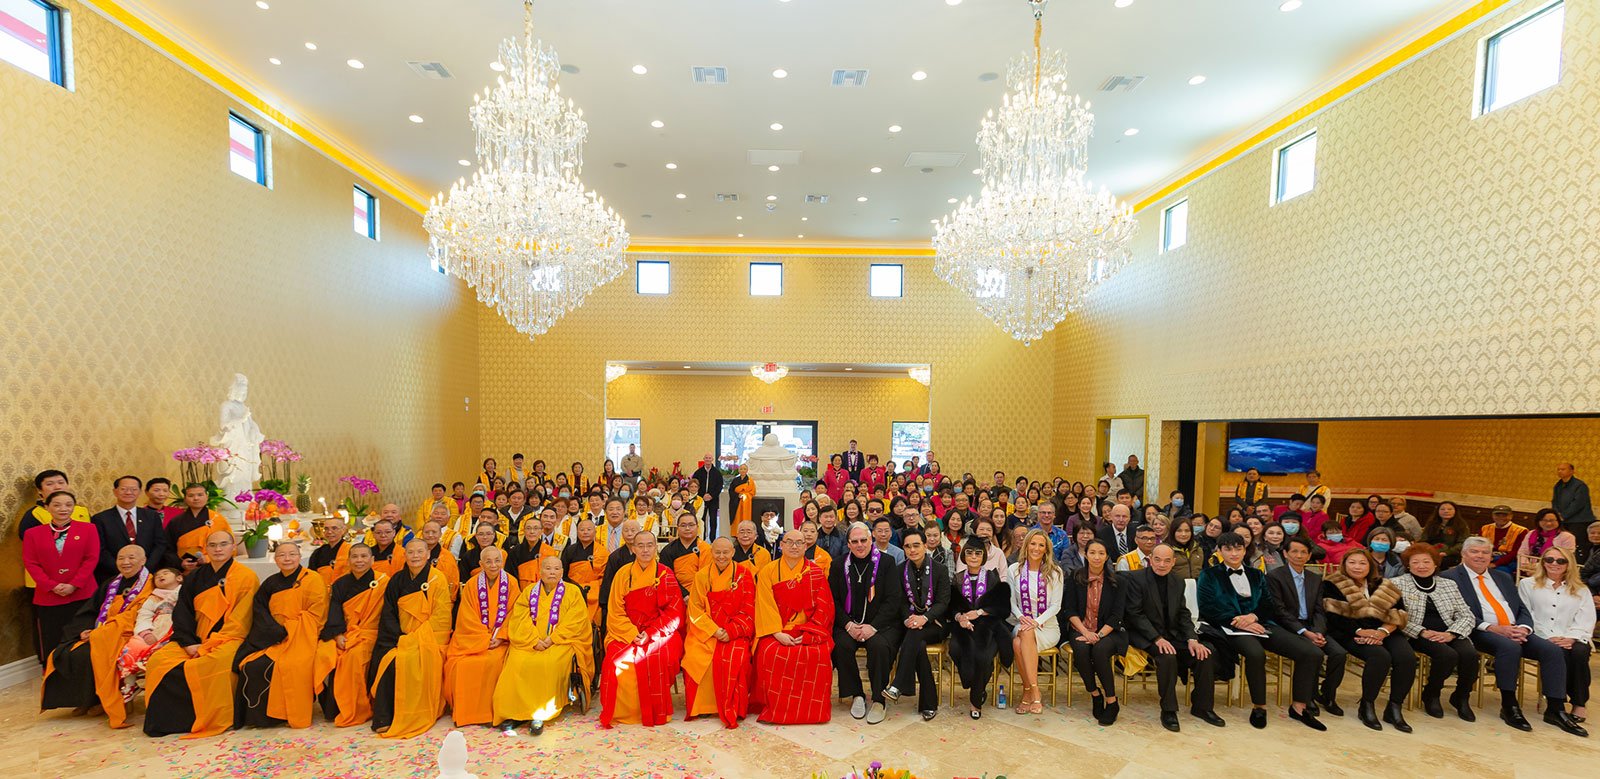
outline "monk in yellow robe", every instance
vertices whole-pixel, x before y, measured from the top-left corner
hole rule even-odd
[[[672,569],[685,595],[701,568],[709,564],[711,558],[709,544],[699,538],[699,523],[692,513],[685,511],[679,514],[677,520],[677,537],[660,551],[660,562]]]
[[[279,541],[274,551],[274,561],[280,571],[263,581],[254,596],[254,613],[250,632],[237,653],[238,684],[235,695],[235,726],[308,728],[311,724],[318,678],[315,666],[328,606],[328,588],[320,575],[301,566],[300,545],[291,541]]]
[[[96,703],[102,707],[112,728],[126,727],[125,703],[119,687],[116,660],[131,637],[141,607],[154,589],[155,578],[146,567],[146,552],[135,543],[119,549],[115,559],[118,575],[101,584],[94,595],[85,602],[64,633],[72,638],[56,648],[48,658],[41,692],[41,710],[73,707],[75,715],[87,713]]]
[[[335,516],[325,520],[322,525],[323,542],[312,550],[308,567],[320,575],[328,586],[348,572],[349,568],[348,557],[351,545],[346,538],[348,528],[342,518]]]
[[[321,636],[316,672],[319,679],[318,700],[325,718],[340,728],[366,723],[373,716],[368,682],[370,661],[377,640],[379,620],[388,576],[373,570],[371,548],[363,544],[352,544],[349,551],[350,571],[335,581],[331,588],[328,615]]]
[[[250,630],[255,593],[260,579],[246,566],[234,563],[235,541],[230,531],[214,531],[204,542],[207,562],[185,577],[173,614],[172,640],[152,654],[146,665],[146,712],[143,729],[149,737],[183,733],[185,739],[219,735],[234,725],[234,668],[236,654]]]
[[[684,677],[686,709],[685,720],[704,714],[717,714],[727,728],[735,728],[748,709],[751,646],[755,625],[755,577],[745,567],[734,562],[734,542],[723,536],[711,543],[712,562],[698,572],[691,587],[687,606],[688,622],[682,665]]]
[[[657,561],[656,538],[648,533],[637,532],[629,543],[636,559],[617,570],[610,589],[606,625],[606,650],[600,688],[602,707],[599,724],[606,729],[616,722],[654,726],[669,722],[673,711],[672,684],[681,666],[684,607],[682,592],[671,569]]]
[[[403,544],[397,542],[397,525],[389,520],[378,520],[372,527],[369,534],[373,537],[370,543],[373,554],[373,569],[386,576],[392,576],[405,567],[406,562]]]
[[[173,518],[166,526],[166,533],[178,558],[188,554],[198,560],[207,560],[206,549],[210,535],[216,532],[231,532],[231,527],[224,516],[207,508],[209,494],[205,485],[191,484],[185,487],[183,494],[185,510]]]
[[[515,601],[506,630],[510,648],[494,690],[493,707],[497,725],[509,733],[522,724],[529,724],[533,736],[541,734],[545,724],[559,715],[574,697],[587,697],[594,674],[593,632],[586,601],[578,587],[562,580],[563,565],[557,557],[545,557],[540,560],[540,577]],[[580,680],[572,679],[575,670]]]
[[[442,574],[429,564],[429,551],[422,539],[415,539],[405,546],[405,566],[389,578],[379,621],[379,633],[372,655],[370,687],[373,712],[372,730],[387,738],[411,738],[428,731],[443,713],[442,682],[444,655],[451,634],[451,605],[449,587]]]
[[[521,591],[517,579],[504,571],[504,554],[497,546],[483,549],[480,559],[480,572],[464,584],[456,620],[456,627],[447,648],[443,674],[444,696],[452,711],[452,719],[456,726],[494,723],[492,700],[509,644],[505,631],[508,616]]]
[[[421,527],[420,537],[429,548],[430,564],[442,573],[450,585],[450,596],[453,603],[459,598],[459,586],[463,579],[455,557],[441,542],[443,525],[431,520]]]
[[[733,552],[733,560],[750,573],[753,578],[772,558],[770,552],[758,542],[759,536],[755,521],[746,520],[736,523],[735,528],[736,543]]]

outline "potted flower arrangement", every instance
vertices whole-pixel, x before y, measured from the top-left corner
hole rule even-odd
[[[796,470],[802,482],[802,486],[811,485],[815,484],[817,476],[817,467],[818,458],[814,455],[803,455],[798,458],[796,466]]]
[[[245,545],[249,558],[265,557],[270,530],[277,525],[281,515],[290,513],[291,505],[287,498],[275,490],[263,488],[252,492],[248,491],[236,495],[233,500],[238,504],[245,506],[245,521],[248,529],[241,537],[241,542]]]
[[[215,465],[228,460],[235,456],[227,449],[202,443],[195,446],[173,452],[172,458],[181,464],[182,474],[182,484],[198,484],[206,488],[208,494],[207,509],[214,509],[224,505],[236,508],[236,504],[223,495],[215,480]]]
[[[338,481],[349,484],[352,490],[352,494],[344,498],[339,505],[340,511],[348,522],[353,522],[361,520],[372,513],[369,504],[364,501],[365,496],[378,493],[380,488],[373,481],[353,475],[339,477]]]
[[[285,441],[273,439],[266,439],[260,445],[261,460],[267,467],[269,477],[261,481],[261,487],[282,494],[288,494],[293,483],[292,470],[293,464],[301,461],[303,457]]]
[[[854,770],[839,779],[920,779],[908,770],[885,768],[881,762],[873,761],[866,771]],[[829,779],[825,775],[819,772],[813,772],[809,779]],[[997,776],[996,779],[1004,779],[1004,776]]]

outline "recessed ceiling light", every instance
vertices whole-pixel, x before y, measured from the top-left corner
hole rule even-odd
[[[472,163],[466,159],[458,159],[458,165],[465,167],[470,167]]]
[[[856,200],[858,201],[856,202],[867,202],[868,199],[867,196],[858,196]]]
[[[666,169],[671,170],[676,170],[679,166],[673,162],[669,162],[665,164]]]
[[[1124,135],[1129,137],[1137,135],[1140,132],[1138,128],[1129,128],[1124,131]]]
[[[314,51],[318,48],[316,44],[308,41],[304,45],[306,49]]]
[[[768,195],[766,198],[767,201],[775,201],[777,200],[777,196],[775,195]]]
[[[413,123],[423,123],[424,119],[420,115],[412,114],[407,118]]]
[[[936,224],[940,221],[936,218],[932,219],[930,219],[930,223],[932,224]]]
[[[873,166],[875,167],[870,168],[869,172],[876,174],[882,172],[882,168],[877,166]]]
[[[768,168],[769,172],[777,172],[780,170],[780,166],[776,165],[769,165]]]
[[[783,79],[787,77],[788,73],[785,69],[781,68],[777,68],[772,71],[772,77],[779,79]]]
[[[973,175],[982,175],[982,168],[976,168],[971,171]]]
[[[490,63],[489,67],[494,71],[499,72],[503,72],[505,69],[505,65],[498,61],[495,61]]]
[[[959,5],[963,0],[945,0],[946,4],[953,7]]]
[[[891,133],[897,133],[901,132],[903,128],[899,125],[892,125],[887,129]]]
[[[921,81],[926,79],[928,74],[925,71],[919,70],[912,73],[911,78],[915,81]]]
[[[737,233],[737,237],[743,238],[746,235],[743,233]]]
[[[1280,12],[1291,12],[1300,8],[1303,4],[1302,0],[1285,0],[1279,7]]]
[[[363,62],[358,59],[352,58],[347,60],[347,65],[353,69],[364,69],[365,66]]]
[[[664,127],[664,122],[660,120],[654,120],[650,123],[653,128],[659,129]]]
[[[1203,83],[1207,80],[1207,77],[1203,75],[1195,75],[1188,80],[1188,85],[1199,85]]]
[[[272,57],[267,61],[274,65],[281,65],[281,60],[276,57]]]
[[[1132,4],[1133,0],[1114,0],[1114,7],[1119,8],[1126,8]]]
[[[686,199],[687,195],[684,193],[678,193],[674,196],[678,199]]]
[[[264,10],[268,10],[271,6],[264,0],[258,0],[255,4],[259,9]]]
[[[954,204],[958,202],[958,198],[952,197],[947,199],[947,204]]]
[[[741,215],[737,215],[736,218],[736,220],[743,220],[743,216]]]
[[[648,73],[648,68],[641,64],[635,64],[631,69],[634,74],[639,75],[644,75]]]
[[[683,369],[691,369],[691,366],[689,365],[685,365],[684,364]]]
[[[800,239],[802,239],[806,236],[803,234],[797,234],[797,238]]]
[[[809,220],[809,217],[801,217],[801,221],[804,222]]]
[[[768,126],[772,131],[781,131],[783,128],[783,124],[775,122]]]

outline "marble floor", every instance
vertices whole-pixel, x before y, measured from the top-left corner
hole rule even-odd
[[[1081,696],[1038,717],[991,709],[980,722],[967,718],[965,704],[943,708],[935,721],[922,723],[909,700],[892,707],[889,720],[874,727],[851,718],[842,704],[827,725],[774,727],[747,722],[734,731],[706,719],[649,729],[633,726],[599,730],[594,712],[552,724],[542,736],[507,738],[484,727],[466,727],[471,771],[482,779],[522,777],[705,777],[806,779],[814,772],[833,779],[877,760],[927,779],[994,777],[1319,777],[1594,777],[1600,767],[1600,736],[1579,740],[1535,719],[1533,733],[1514,732],[1485,710],[1476,724],[1409,713],[1415,734],[1369,731],[1354,720],[1354,688],[1346,689],[1347,715],[1328,720],[1328,733],[1314,733],[1275,710],[1266,730],[1250,729],[1243,709],[1219,708],[1229,726],[1217,730],[1184,715],[1181,734],[1161,730],[1153,697],[1137,691],[1116,725],[1106,729],[1094,723]],[[148,739],[137,728],[110,732],[100,718],[73,718],[65,712],[37,713],[37,682],[0,690],[0,730],[7,740],[0,752],[0,778],[69,777],[76,779],[136,779],[140,777],[435,777],[437,747],[450,728],[446,717],[427,736],[404,742],[382,741],[364,727],[341,730],[319,721],[309,730],[240,731],[209,740]]]

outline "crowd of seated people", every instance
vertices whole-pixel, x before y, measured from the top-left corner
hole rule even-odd
[[[707,457],[693,473],[645,471],[635,454],[621,473],[607,460],[593,479],[579,462],[556,474],[518,454],[505,474],[491,457],[468,483],[434,484],[411,518],[393,502],[353,527],[330,518],[319,544],[277,543],[269,577],[236,562],[236,538],[199,485],[185,485],[182,508],[170,507],[171,483],[125,476],[112,483],[115,505],[90,517],[59,470],[38,474],[39,501],[20,522],[41,663],[46,664],[42,707],[102,712],[114,728],[142,701],[147,735],[211,736],[235,727],[310,727],[316,714],[340,727],[366,725],[389,739],[421,735],[448,713],[454,724],[540,732],[569,708],[599,704],[599,724],[661,725],[674,717],[714,716],[730,729],[749,716],[773,724],[828,722],[836,705],[875,726],[907,699],[925,721],[938,716],[940,665],[949,662],[973,720],[984,716],[997,674],[1021,680],[1008,703],[1019,716],[1044,714],[1041,673],[1077,673],[1098,725],[1114,726],[1122,709],[1117,674],[1152,674],[1163,727],[1180,730],[1178,679],[1190,678],[1189,715],[1222,728],[1212,683],[1239,673],[1252,727],[1268,725],[1266,673],[1270,654],[1291,661],[1289,718],[1319,732],[1345,713],[1339,700],[1351,656],[1360,662],[1356,720],[1369,729],[1413,732],[1404,705],[1421,675],[1421,712],[1475,721],[1470,694],[1486,664],[1499,691],[1502,722],[1529,731],[1517,692],[1524,660],[1537,664],[1545,722],[1584,737],[1591,643],[1600,589],[1600,525],[1545,508],[1524,528],[1505,505],[1491,509],[1492,522],[1470,529],[1456,504],[1444,500],[1421,522],[1402,499],[1373,495],[1328,513],[1333,494],[1314,471],[1302,489],[1277,505],[1257,473],[1248,473],[1221,517],[1196,512],[1179,491],[1152,502],[1136,457],[1092,483],[944,474],[936,460],[882,465],[853,447],[835,456],[789,516],[752,515],[754,488]],[[1564,466],[1554,497],[1574,511],[1571,466]],[[732,484],[724,527],[716,531],[725,475]]]

